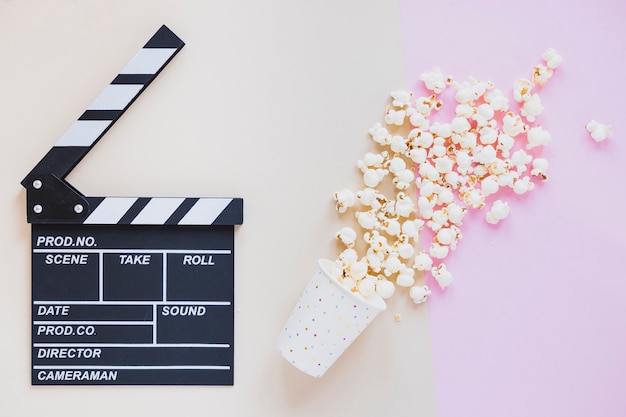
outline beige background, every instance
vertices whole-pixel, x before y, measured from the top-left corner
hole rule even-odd
[[[316,380],[291,367],[275,350],[274,341],[320,257],[335,256],[334,233],[342,223],[333,208],[332,193],[338,189],[360,185],[354,162],[371,148],[366,129],[382,119],[389,91],[405,87],[397,3],[386,1],[187,1],[155,1],[1,0],[0,5],[0,135],[2,150],[0,207],[2,270],[0,297],[1,350],[0,408],[2,416],[134,416],[138,415],[327,416],[421,415],[436,416],[433,373],[425,307],[415,307],[404,298],[395,299],[322,379]],[[19,182],[162,23],[167,25],[188,44],[68,178],[79,190],[90,196],[231,196],[245,199],[244,224],[236,229],[236,290],[235,387],[30,387],[30,228],[25,219],[25,193]],[[402,314],[402,322],[394,322],[394,313]]]

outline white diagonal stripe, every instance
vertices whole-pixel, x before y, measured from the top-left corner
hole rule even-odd
[[[61,147],[77,146],[84,147],[90,147],[94,142],[109,125],[112,121],[104,120],[76,120],[70,127],[61,137],[54,146]]]
[[[89,105],[88,110],[123,110],[129,103],[139,92],[143,88],[143,84],[111,84]]]
[[[215,220],[224,210],[232,200],[228,198],[205,198],[197,201],[194,205],[182,219],[179,223],[181,225],[211,225]]]
[[[176,48],[142,48],[120,72],[120,74],[155,74],[177,50]]]
[[[164,224],[167,220],[185,199],[183,198],[152,198],[139,214],[133,220],[130,224],[147,224],[152,225],[159,224]]]
[[[137,198],[130,198],[118,197],[116,198],[105,198],[87,218],[84,222],[84,224],[116,224],[137,200]]]

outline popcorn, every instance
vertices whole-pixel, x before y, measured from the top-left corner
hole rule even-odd
[[[409,197],[403,192],[399,192],[397,196],[396,205],[396,212],[399,216],[404,217],[408,217],[416,211],[413,200]]]
[[[508,203],[504,202],[501,200],[496,200],[493,204],[491,208],[486,215],[486,221],[491,224],[496,224],[500,221],[504,219],[508,216],[510,209]]]
[[[525,117],[529,122],[535,122],[536,116],[540,115],[544,108],[541,103],[540,97],[536,94],[533,94],[525,100],[521,109],[521,115]]]
[[[446,268],[445,264],[440,264],[440,265],[431,269],[431,273],[438,283],[443,290],[448,286],[449,286],[453,279],[452,275]]]
[[[443,138],[448,138],[452,135],[452,131],[451,124],[447,123],[443,123],[435,122],[430,128],[430,132],[435,135],[439,136]]]
[[[426,302],[428,297],[431,293],[430,289],[425,285],[423,286],[414,286],[410,288],[409,295],[410,297],[415,304],[420,304]]]
[[[544,130],[541,126],[537,126],[529,129],[527,133],[527,137],[528,143],[526,147],[528,150],[534,147],[541,146],[548,144],[551,138],[550,132]]]
[[[393,283],[387,280],[383,279],[379,279],[375,284],[375,290],[378,295],[384,299],[390,298],[395,291],[395,287]]]
[[[498,130],[489,126],[485,126],[480,129],[479,134],[480,132],[480,141],[482,144],[489,145],[495,143],[498,139]]]
[[[462,225],[462,220],[467,210],[467,209],[453,202],[447,206],[447,212],[448,220],[453,224],[458,225]]]
[[[510,161],[511,165],[515,166],[516,167],[525,167],[525,165],[531,162],[532,158],[532,156],[527,154],[523,149],[521,149],[515,152],[514,152],[512,156]]]
[[[357,161],[357,167],[364,173],[367,169],[374,168],[381,168],[385,159],[386,154],[377,154],[370,152],[365,154],[363,159]]]
[[[484,196],[486,196],[497,193],[497,192],[499,188],[498,177],[494,175],[492,175],[485,178],[481,181],[481,190]]]
[[[391,92],[391,102],[384,115],[384,123],[376,123],[368,131],[377,150],[366,153],[356,164],[363,176],[363,188],[357,191],[343,190],[335,193],[336,208],[340,214],[353,209],[360,231],[345,226],[335,234],[345,247],[333,265],[331,273],[348,288],[366,298],[374,296],[389,298],[394,294],[395,286],[406,287],[411,298],[416,304],[425,302],[431,293],[430,288],[418,280],[429,279],[414,271],[429,271],[441,288],[446,288],[454,278],[442,261],[456,248],[462,237],[461,226],[469,209],[481,210],[487,205],[485,219],[489,224],[497,224],[508,216],[510,209],[508,203],[498,198],[505,188],[518,195],[534,190],[535,182],[547,180],[548,162],[535,150],[531,155],[526,151],[549,144],[551,134],[536,123],[544,108],[536,86],[544,86],[562,61],[554,49],[547,49],[528,77],[515,80],[512,97],[520,104],[510,109],[508,98],[490,82],[471,77],[463,82],[453,82],[436,68],[419,76],[430,95],[413,98],[413,93],[402,90]],[[431,114],[444,106],[439,96],[448,85],[453,87],[453,116],[433,123]],[[610,136],[610,126],[591,121],[586,127],[596,141]],[[420,236],[425,225],[430,232]]]
[[[391,108],[389,108],[385,117],[385,121],[387,124],[391,124],[400,126],[403,125],[406,112],[403,110],[395,110]]]
[[[471,126],[469,122],[466,118],[462,117],[455,117],[450,124],[450,127],[453,133],[463,133],[468,132],[471,128]]]
[[[399,135],[395,135],[391,137],[390,145],[391,149],[393,152],[400,153],[404,153],[408,148],[407,142],[405,138]]]
[[[452,230],[448,228],[441,228],[437,234],[434,241],[441,245],[450,245],[455,241],[456,237],[456,233]]]
[[[487,124],[493,118],[495,114],[494,109],[489,103],[483,103],[477,107],[475,112],[472,117],[473,120],[475,120],[478,126],[483,126]]]
[[[535,66],[533,74],[532,80],[534,84],[538,84],[542,86],[545,85],[553,73],[553,69],[549,67],[540,64]]]
[[[388,173],[388,171],[379,168],[375,169],[369,168],[364,172],[363,177],[364,184],[368,187],[376,187]]]
[[[554,69],[558,67],[562,62],[562,57],[557,52],[554,48],[549,48],[543,53],[542,57],[546,62],[547,66],[552,69]]]
[[[506,112],[509,108],[508,103],[509,103],[508,98],[505,97],[500,89],[494,89],[494,90],[487,92],[484,97],[486,103],[489,103],[493,109],[493,110]]]
[[[358,257],[357,253],[354,249],[350,248],[348,248],[341,252],[339,256],[339,260],[341,261],[342,265],[347,266],[351,265],[355,262],[357,261]]]
[[[360,226],[365,229],[370,230],[380,226],[377,217],[371,212],[357,212],[356,215],[357,220]]]
[[[420,78],[424,83],[427,89],[432,91],[436,94],[441,93],[446,87],[445,79],[439,68],[435,67],[432,72],[425,73],[421,74]]]
[[[345,245],[349,248],[353,247],[355,243],[357,234],[355,230],[350,227],[343,227],[336,235],[339,240]]]
[[[516,115],[510,112],[504,116],[503,121],[503,127],[502,129],[504,133],[512,137],[514,137],[526,131],[528,127],[524,124],[520,116]]]
[[[404,190],[408,188],[415,178],[415,175],[413,171],[409,169],[405,169],[400,171],[394,176],[393,183],[397,189]]]
[[[366,275],[367,274],[368,266],[365,262],[359,261],[358,261],[349,266],[348,270],[351,277],[352,278],[356,281],[363,279]]]
[[[521,178],[514,181],[513,187],[513,191],[517,194],[523,194],[527,192],[532,190],[534,187],[534,183],[531,182],[529,177],[525,177]]]
[[[415,273],[413,269],[403,267],[396,278],[396,285],[403,287],[410,287],[414,285],[415,281],[414,275]]]
[[[547,177],[546,172],[548,168],[548,162],[546,159],[542,158],[535,158],[533,161],[533,168],[531,172],[531,175],[541,177],[543,181],[547,180]]]
[[[522,102],[526,100],[530,97],[530,93],[532,88],[532,84],[529,80],[525,79],[520,79],[514,82],[514,99],[518,102]]]
[[[434,242],[430,244],[429,253],[432,258],[442,259],[445,258],[448,254],[449,250],[449,246],[439,244],[435,242]]]
[[[402,233],[410,238],[417,238],[424,224],[424,221],[420,219],[410,220],[405,221],[402,225]]]
[[[414,259],[413,268],[414,268],[419,271],[427,271],[431,269],[433,264],[432,258],[431,258],[427,252],[421,251]]]
[[[409,105],[412,98],[412,93],[407,91],[399,90],[400,91],[395,91],[390,94],[393,99],[392,104],[393,106],[398,107],[405,107]]]
[[[348,208],[353,206],[356,202],[356,196],[351,190],[345,189],[335,193],[334,198],[336,202],[336,210],[340,213],[344,213]]]
[[[414,112],[409,116],[409,120],[411,125],[418,128],[427,129],[429,128],[429,124],[428,120],[423,113],[418,112]]]
[[[372,137],[375,142],[381,145],[386,145],[390,143],[391,137],[390,132],[379,123],[376,123],[373,127],[369,129],[369,133]]]
[[[376,279],[374,277],[370,278],[372,276],[369,276],[364,279],[360,280],[357,287],[360,294],[367,298],[373,294],[374,294],[376,286],[375,281],[372,279]]]
[[[397,245],[397,247],[395,248],[400,258],[404,259],[408,259],[412,258],[415,252],[414,246],[410,243],[406,242]]]
[[[586,126],[586,130],[590,133],[592,138],[597,142],[600,142],[612,136],[611,126],[600,123],[592,119]]]

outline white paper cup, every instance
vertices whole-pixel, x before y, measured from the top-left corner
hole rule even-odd
[[[276,346],[285,359],[303,372],[316,377],[321,377],[356,338],[378,314],[386,309],[385,301],[376,295],[368,300],[351,292],[330,275],[328,271],[332,265],[331,261],[322,259],[318,263],[316,270],[291,314],[278,338]]]

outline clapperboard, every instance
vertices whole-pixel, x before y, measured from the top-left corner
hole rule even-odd
[[[239,198],[158,198],[86,197],[64,180],[68,174],[184,46],[184,42],[164,25],[156,33],[62,136],[22,182],[27,194],[27,221],[32,224],[32,385],[233,385],[234,302],[234,228],[243,222],[243,200]]]

